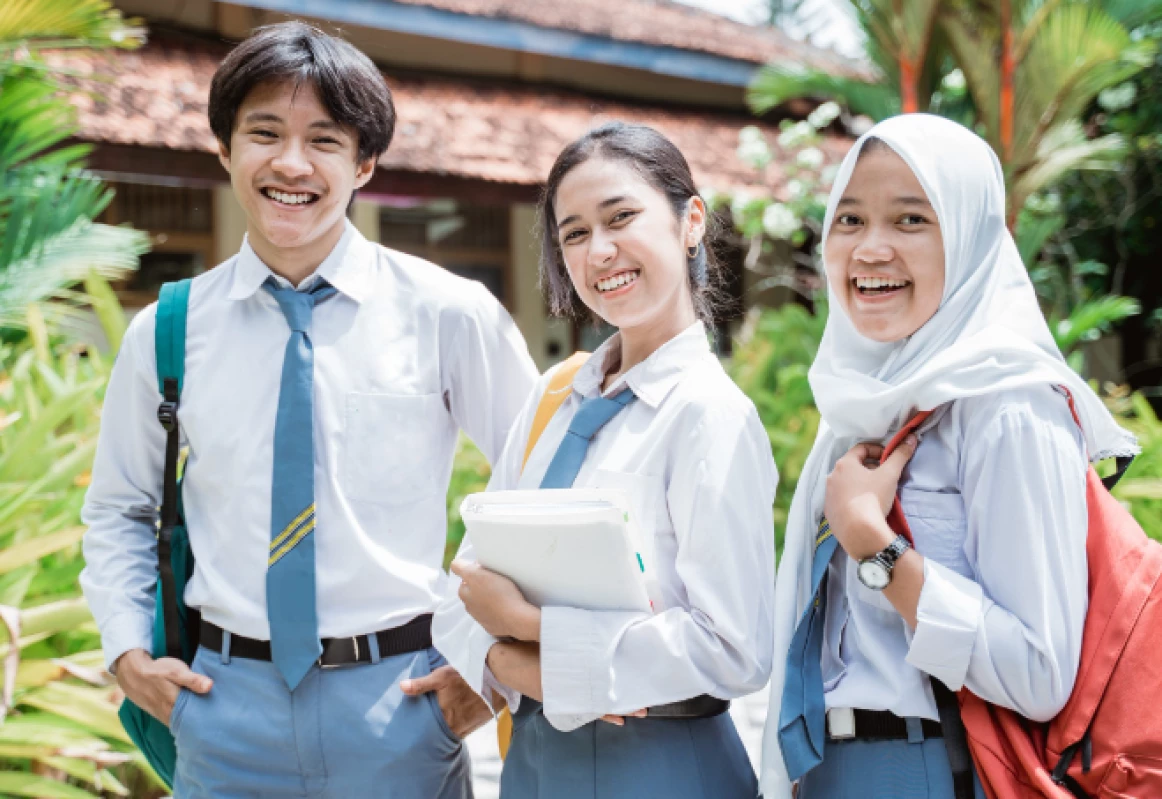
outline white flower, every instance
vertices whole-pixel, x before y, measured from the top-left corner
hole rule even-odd
[[[966,80],[963,72],[959,69],[955,69],[949,73],[943,78],[942,83],[943,88],[951,91],[958,92],[964,89],[966,85]]]
[[[828,186],[833,184],[839,172],[839,165],[832,164],[823,168],[820,173],[820,180],[823,185]]]
[[[808,122],[802,121],[788,126],[778,135],[778,144],[785,149],[792,149],[806,143],[816,132],[815,128]]]
[[[751,201],[751,198],[742,193],[737,193],[732,196],[730,204],[731,212],[733,219],[737,222],[741,221],[745,216],[747,208]]]
[[[832,100],[821,105],[812,112],[808,117],[808,121],[816,130],[821,129],[826,127],[840,115],[841,111],[840,106]]]
[[[772,154],[762,133],[756,126],[746,126],[739,133],[739,143],[737,151],[738,156],[743,162],[751,165],[757,169],[761,169],[772,161]]]
[[[764,210],[762,223],[764,231],[771,237],[777,239],[788,239],[801,227],[799,220],[793,211],[785,205],[780,203],[773,203]]]
[[[1124,83],[1119,86],[1107,89],[1101,92],[1097,98],[1100,106],[1109,113],[1115,113],[1131,106],[1137,98],[1137,89],[1133,83]]]
[[[803,182],[797,179],[793,179],[787,182],[787,190],[790,197],[794,199],[801,198],[806,192],[806,188]]]
[[[822,166],[825,160],[825,156],[820,149],[813,147],[809,147],[799,152],[796,158],[796,163],[801,167],[811,170],[817,170]]]
[[[725,195],[713,187],[705,186],[700,191],[700,195],[708,209],[713,209],[718,205],[725,202],[727,199]]]

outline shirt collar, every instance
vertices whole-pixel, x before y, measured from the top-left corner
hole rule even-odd
[[[343,234],[333,249],[315,271],[304,283],[304,287],[308,287],[314,282],[313,277],[318,276],[358,303],[362,302],[370,290],[372,279],[372,247],[350,221],[346,220]],[[233,278],[229,299],[242,300],[251,297],[273,273],[252,248],[247,234],[235,262]]]
[[[660,347],[646,359],[632,368],[618,379],[605,394],[611,397],[628,384],[638,398],[654,409],[659,406],[678,382],[688,365],[712,353],[704,324],[698,320]],[[580,369],[574,379],[573,388],[584,397],[597,396],[601,391],[601,385],[608,370],[619,359],[621,343],[620,333],[616,333],[600,346]]]

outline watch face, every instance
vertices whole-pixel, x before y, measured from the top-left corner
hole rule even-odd
[[[866,560],[859,563],[858,568],[858,577],[863,584],[870,589],[875,590],[882,590],[890,583],[890,577],[889,572],[882,563],[876,560]]]

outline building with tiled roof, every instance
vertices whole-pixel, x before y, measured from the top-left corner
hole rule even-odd
[[[545,365],[579,345],[592,345],[590,332],[547,319],[536,288],[533,202],[558,151],[585,130],[612,118],[652,125],[670,137],[688,157],[700,186],[722,190],[780,185],[777,163],[760,176],[736,156],[739,129],[756,121],[745,110],[743,91],[760,63],[785,58],[848,75],[861,69],[833,54],[793,41],[776,30],[755,28],[663,0],[581,0],[569,3],[505,0],[248,0],[244,2],[117,0],[124,13],[144,17],[151,30],[150,42],[138,51],[65,51],[52,57],[71,77],[81,139],[95,144],[90,163],[119,189],[106,218],[150,230],[155,244],[135,282],[122,293],[131,304],[149,301],[162,281],[212,267],[236,251],[245,228],[205,116],[209,86],[215,68],[232,44],[257,26],[294,16],[337,31],[379,63],[394,94],[398,117],[395,140],[353,208],[353,218],[365,235],[486,283],[512,311],[539,363]],[[732,286],[739,308],[746,302],[747,280],[738,262]],[[848,146],[846,138],[831,142],[836,157]]]

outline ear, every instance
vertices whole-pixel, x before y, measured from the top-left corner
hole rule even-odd
[[[229,173],[231,172],[230,155],[228,148],[221,140],[217,140],[218,150],[218,158],[225,170]]]
[[[685,244],[687,248],[696,246],[702,241],[706,231],[707,210],[704,200],[696,195],[689,200],[686,218],[686,225]]]
[[[354,188],[357,189],[361,188],[367,184],[373,175],[377,164],[377,158],[371,157],[356,163],[355,182]]]

